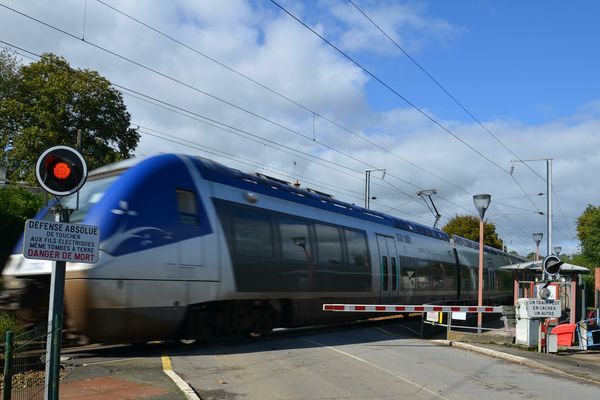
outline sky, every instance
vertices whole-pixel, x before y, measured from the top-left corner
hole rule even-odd
[[[141,139],[135,156],[147,156],[167,152],[197,154],[247,172],[259,172],[332,194],[342,201],[363,205],[366,169],[385,169],[385,174],[371,171],[371,208],[430,226],[436,221],[418,191],[436,189],[431,197],[442,216],[439,227],[456,215],[477,215],[471,196],[480,193],[490,193],[493,199],[486,214],[509,249],[525,255],[536,250],[531,233],[544,232],[540,252],[546,255],[547,161],[552,158],[552,244],[568,254],[578,252],[576,221],[588,204],[599,205],[600,137],[600,54],[598,50],[600,3],[585,1],[473,1],[276,0],[137,1],[95,0],[20,1],[0,0],[0,46],[12,46],[25,64],[48,51],[65,57],[73,67],[96,70],[122,91],[134,126],[140,126]]]

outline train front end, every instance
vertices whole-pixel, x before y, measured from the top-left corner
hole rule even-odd
[[[3,287],[0,296],[0,308],[13,311],[19,320],[27,326],[37,325],[47,320],[50,283],[50,278],[53,266],[52,261],[25,258],[22,254],[23,248],[23,239],[21,238],[15,247],[2,272]],[[70,221],[74,223],[83,223],[91,209],[101,200],[105,192],[128,166],[129,162],[124,162],[114,165],[110,168],[103,168],[90,175],[90,179],[79,192],[79,198],[75,195],[64,197],[60,199],[62,207],[74,210],[70,216]],[[97,266],[105,264],[111,257],[107,253],[100,251],[98,263],[93,264],[68,263],[68,277],[79,276],[86,276],[88,271]],[[54,199],[32,219],[54,221],[56,216],[51,212],[51,205],[55,204]]]

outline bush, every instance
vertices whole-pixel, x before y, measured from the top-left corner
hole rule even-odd
[[[15,186],[5,186],[0,188],[0,226],[0,271],[4,266],[6,261],[24,230],[24,225],[27,219],[33,217],[37,212],[45,203],[45,195],[41,194],[33,193],[23,188]]]
[[[24,328],[17,318],[11,314],[5,312],[0,314],[0,342],[3,343],[6,335],[6,331],[11,331],[15,334],[19,334],[24,332]]]

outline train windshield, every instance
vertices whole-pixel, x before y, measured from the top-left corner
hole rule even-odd
[[[115,175],[100,177],[102,178],[88,180],[82,187],[79,192],[79,208],[77,209],[77,194],[75,194],[61,198],[60,201],[62,206],[74,210],[70,217],[70,222],[81,222],[91,207],[101,200],[107,190],[113,182],[117,180],[120,174],[115,174]],[[49,220],[53,220],[55,216],[51,213],[48,213],[45,219]]]

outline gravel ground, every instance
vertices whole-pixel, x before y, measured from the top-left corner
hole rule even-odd
[[[44,386],[45,382],[45,371],[26,371],[28,372],[18,373],[14,375],[12,381],[13,389],[21,389],[34,387],[39,386]],[[67,370],[60,370],[60,381],[64,380],[67,374]],[[3,390],[4,386],[4,375],[0,373],[0,390]]]

